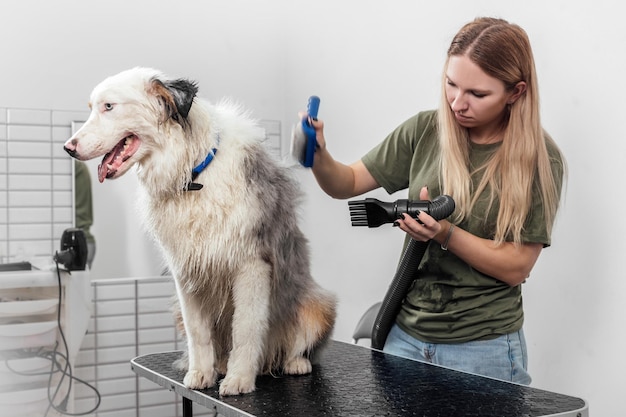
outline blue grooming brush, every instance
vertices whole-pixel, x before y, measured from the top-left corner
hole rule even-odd
[[[299,123],[295,125],[292,134],[291,153],[298,161],[303,166],[308,168],[313,167],[314,155],[317,145],[315,129],[309,122],[308,117],[306,117]],[[312,119],[317,119],[320,101],[319,97],[315,96],[311,96],[308,101],[307,112]]]

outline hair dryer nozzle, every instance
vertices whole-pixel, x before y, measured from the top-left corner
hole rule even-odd
[[[405,212],[415,219],[422,210],[437,220],[443,219],[452,214],[455,208],[455,202],[450,196],[442,195],[431,201],[425,200],[414,200],[400,199],[393,202],[383,202],[374,198],[368,198],[364,200],[352,201],[348,202],[352,224],[352,226],[367,226],[371,228],[380,226],[386,223],[392,223],[397,220],[399,215]]]

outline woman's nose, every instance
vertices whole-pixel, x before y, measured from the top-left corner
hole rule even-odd
[[[451,108],[454,112],[461,112],[467,110],[467,101],[463,100],[462,95],[458,94],[451,98],[450,104]]]

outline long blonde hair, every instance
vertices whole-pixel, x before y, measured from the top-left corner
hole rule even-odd
[[[485,189],[490,188],[490,206],[499,199],[499,208],[494,239],[497,245],[507,240],[513,240],[518,245],[521,241],[521,234],[532,203],[531,199],[533,183],[538,180],[547,230],[551,231],[558,207],[560,194],[560,184],[556,184],[552,171],[546,143],[551,140],[545,133],[540,123],[538,89],[534,59],[528,36],[523,29],[502,19],[488,18],[478,18],[463,27],[453,39],[447,53],[448,58],[443,70],[442,94],[438,117],[442,156],[440,162],[443,192],[452,196],[455,200],[457,208],[454,219],[458,222],[467,217],[480,195]],[[469,162],[470,143],[468,130],[457,123],[445,94],[446,73],[449,57],[466,55],[487,74],[502,81],[509,92],[522,80],[527,84],[526,92],[508,107],[504,120],[504,133],[501,147],[485,165],[475,170],[485,170],[481,181],[473,190]],[[565,164],[563,156],[560,160]]]

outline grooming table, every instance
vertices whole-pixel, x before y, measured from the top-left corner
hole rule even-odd
[[[183,354],[179,351],[142,355],[131,360],[131,367],[134,372],[183,397],[183,417],[191,417],[193,401],[227,417],[252,416],[308,417],[327,416],[437,416],[445,417],[492,416],[522,417],[557,416],[588,417],[588,406],[583,399],[479,376],[387,354],[361,346],[332,340],[322,353],[311,374],[298,376],[257,376],[255,393],[220,398],[217,387],[201,390],[187,389],[182,383],[184,373],[173,368],[171,364]]]

